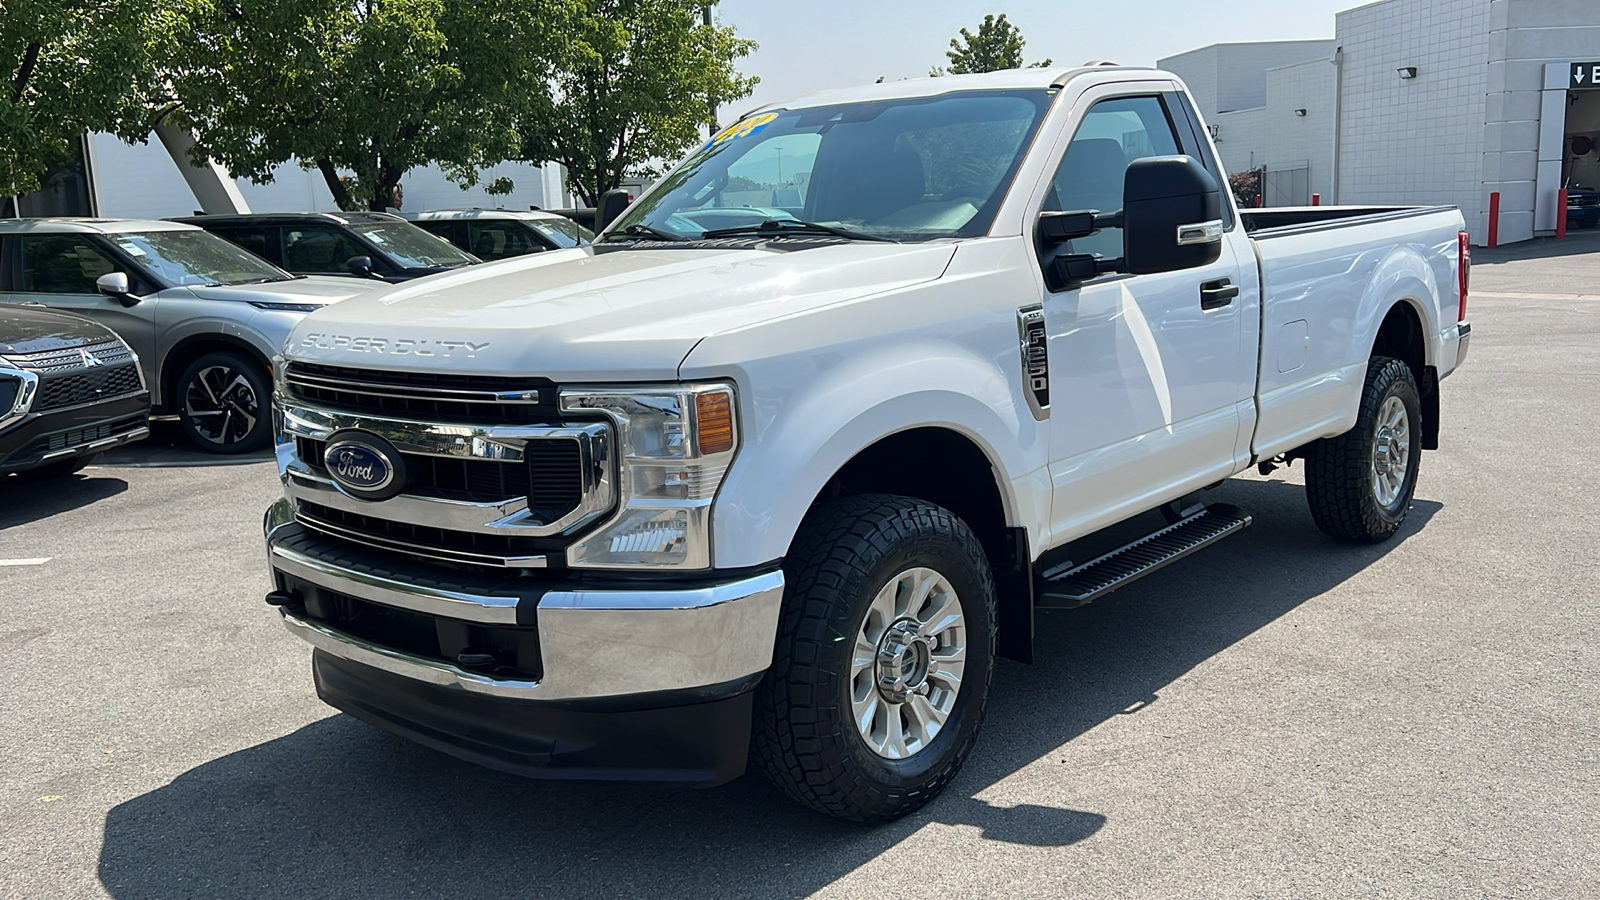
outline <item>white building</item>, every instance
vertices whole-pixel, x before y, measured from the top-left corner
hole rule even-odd
[[[1195,92],[1203,115],[1216,126],[1220,151],[1230,172],[1265,167],[1268,203],[1304,203],[1316,192],[1326,204],[1438,203],[1460,206],[1477,243],[1485,241],[1490,193],[1500,193],[1499,239],[1504,243],[1554,233],[1562,185],[1600,186],[1600,88],[1593,65],[1600,63],[1600,3],[1595,0],[1384,0],[1337,14],[1333,41],[1220,45],[1162,60],[1160,65],[1182,76]],[[1248,90],[1235,82],[1247,76],[1255,81]],[[1260,97],[1255,107],[1238,105]]]
[[[127,144],[110,134],[88,134],[78,160],[47,179],[46,190],[0,204],[0,215],[90,215],[121,218],[156,218],[228,210],[206,209],[168,149],[153,135],[148,144]],[[448,180],[436,165],[411,170],[401,179],[405,211],[469,207],[518,209],[570,207],[576,205],[566,188],[561,166],[503,163],[483,172],[478,186],[464,191]],[[228,194],[234,204],[241,200],[250,212],[336,211],[337,207],[320,172],[289,164],[276,167],[270,183],[258,185],[219,170],[216,188]],[[511,178],[515,191],[506,195],[490,196],[482,188],[499,177]]]

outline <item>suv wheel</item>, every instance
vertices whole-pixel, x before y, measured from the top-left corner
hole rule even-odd
[[[219,454],[247,453],[265,447],[270,439],[270,382],[266,371],[255,361],[240,353],[222,351],[204,354],[187,367],[178,381],[177,397],[179,418],[186,434],[200,449]]]

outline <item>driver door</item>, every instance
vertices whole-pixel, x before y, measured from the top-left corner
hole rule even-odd
[[[1056,292],[1043,288],[1049,376],[1053,534],[1059,542],[1074,539],[1231,475],[1240,419],[1234,405],[1247,367],[1241,365],[1241,302],[1217,303],[1217,284],[1242,288],[1236,241],[1224,239],[1221,258],[1207,266],[1150,275],[1105,274]],[[1044,210],[1095,209],[1108,214],[1122,209],[1125,171],[1135,159],[1182,153],[1177,122],[1186,122],[1157,89],[1128,97],[1128,86],[1112,85],[1086,96],[1087,108],[1045,194]],[[1108,228],[1057,251],[1118,259],[1123,254],[1122,230]]]

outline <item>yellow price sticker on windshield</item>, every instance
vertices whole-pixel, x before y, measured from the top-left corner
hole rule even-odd
[[[713,147],[718,146],[725,142],[749,136],[758,132],[778,118],[778,113],[773,112],[763,114],[738,122],[719,133],[711,140],[708,146]]]

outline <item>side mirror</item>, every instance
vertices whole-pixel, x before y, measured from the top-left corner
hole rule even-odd
[[[95,279],[96,289],[101,293],[117,301],[126,308],[130,308],[140,302],[142,298],[132,294],[129,278],[126,273],[118,271],[104,274]]]
[[[349,272],[356,277],[368,278],[373,276],[373,262],[370,256],[358,255],[349,258],[346,262],[346,267]]]
[[[1123,217],[1124,237],[1124,259],[1120,270],[1136,275],[1161,273],[1209,265],[1221,257],[1223,233],[1221,189],[1214,177],[1195,158],[1183,155],[1139,159],[1126,170]]]
[[[597,218],[595,232],[599,232],[604,230],[624,212],[631,203],[633,198],[628,191],[621,189],[614,189],[602,195],[596,213]]]

